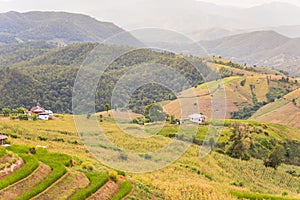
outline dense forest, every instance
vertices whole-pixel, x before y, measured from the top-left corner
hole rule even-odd
[[[38,103],[46,108],[59,113],[72,113],[72,92],[77,73],[85,59],[89,54],[97,45],[96,43],[88,43],[72,44],[67,46],[61,47],[44,42],[31,42],[23,44],[0,46],[0,52],[1,68],[0,76],[1,80],[0,93],[0,103],[1,107],[23,107],[30,108]],[[207,67],[201,59],[196,57],[179,55],[168,52],[160,52],[149,49],[141,49],[137,50],[126,47],[110,46],[108,45],[101,48],[108,52],[117,51],[121,48],[125,48],[129,52],[120,57],[110,64],[100,78],[96,93],[96,111],[101,111],[105,110],[105,104],[110,103],[113,89],[120,78],[127,72],[134,69],[139,66],[144,65],[158,64],[174,68],[178,72],[183,75],[191,86],[195,86],[211,78],[216,76],[209,67]],[[129,108],[138,113],[143,113],[145,106],[158,101],[167,100],[172,100],[176,98],[174,92],[178,93],[187,87],[175,80],[171,80],[172,88],[177,88],[177,91],[172,91],[167,88],[157,84],[149,84],[139,87],[132,95],[129,104]],[[90,74],[96,75],[95,71],[91,70]],[[93,62],[101,62],[96,58]],[[100,52],[104,56],[106,52]],[[140,78],[144,77],[141,74]]]

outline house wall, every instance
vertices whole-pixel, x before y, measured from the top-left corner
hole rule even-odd
[[[40,115],[39,114],[38,119],[43,120],[49,120],[49,115]]]

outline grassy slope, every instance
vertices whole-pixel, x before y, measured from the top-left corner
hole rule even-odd
[[[226,110],[226,118],[230,118],[230,113],[239,109],[245,106],[253,105],[253,101],[251,92],[250,85],[255,85],[255,91],[258,101],[261,102],[266,101],[266,95],[268,92],[268,85],[265,76],[259,75],[253,75],[255,76],[243,77],[235,76],[222,79],[222,84],[224,85],[226,96],[225,95],[227,105]],[[199,108],[200,111],[204,113],[210,117],[211,113],[211,103],[213,91],[218,87],[218,83],[215,81],[207,83],[201,85],[196,88],[189,89],[189,91],[181,92],[184,97],[186,93],[194,93],[197,97]],[[164,106],[164,107],[168,114],[174,115],[178,118],[182,117],[181,116],[181,108],[179,102],[179,100],[175,100]],[[190,106],[186,105],[184,106],[192,113],[197,112],[197,111],[192,101]],[[246,80],[244,87],[240,83],[244,80]]]
[[[234,191],[242,193],[251,193],[256,192],[280,196],[283,192],[287,192],[289,197],[300,198],[297,189],[300,179],[292,176],[284,172],[288,166],[285,166],[277,170],[267,169],[263,166],[262,161],[253,159],[249,162],[233,159],[221,154],[213,153],[204,158],[198,158],[199,147],[192,144],[192,147],[186,152],[184,156],[166,168],[150,173],[133,175],[134,180],[140,181],[145,184],[162,192],[166,199],[198,198],[205,199],[237,199],[229,192]],[[87,153],[82,145],[68,143],[69,140],[80,140],[76,134],[74,125],[71,116],[65,114],[64,119],[45,122],[39,121],[29,121],[25,122],[19,121],[8,121],[0,123],[0,127],[3,131],[15,133],[19,138],[10,140],[14,143],[33,145],[47,145],[49,150],[64,153],[68,153],[72,156],[76,157],[85,158],[93,162],[97,169],[105,169],[105,167],[95,160]],[[170,139],[163,137],[155,137],[145,140],[137,140],[122,133],[118,127],[111,122],[106,121],[102,125],[108,136],[113,142],[124,148],[136,152],[145,152],[152,151],[164,145]],[[277,134],[279,128],[284,131],[283,134],[290,138],[296,137],[292,129],[284,129],[285,127],[274,125],[274,136],[281,138],[282,136]],[[64,138],[64,142],[51,141],[51,138],[59,137]],[[48,141],[40,141],[36,136],[42,135],[48,138]],[[243,187],[234,186],[232,182],[243,182]],[[138,131],[140,127],[134,125]],[[133,125],[128,125],[129,129]],[[299,167],[293,167],[299,170]],[[135,141],[135,145],[131,144]]]
[[[281,124],[291,126],[296,128],[300,128],[300,126],[298,122],[298,120],[300,116],[300,108],[299,99],[300,89],[298,89],[286,95],[282,98],[274,102],[263,107],[254,114],[251,118],[256,120],[263,121],[267,121]],[[292,103],[294,99],[295,103]]]

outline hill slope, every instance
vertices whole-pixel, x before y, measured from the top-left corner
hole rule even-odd
[[[239,119],[248,119],[258,109],[263,105],[272,102],[276,99],[282,97],[292,91],[296,90],[300,85],[293,80],[295,79],[289,78],[287,82],[287,77],[278,72],[259,67],[249,67],[228,61],[224,59],[214,58],[220,73],[223,78],[222,83],[226,93],[225,102],[226,100],[226,118],[230,118],[233,117]],[[194,93],[197,99],[196,102],[192,102],[188,105],[185,105],[185,109],[188,109],[190,114],[195,113],[198,105],[201,112],[210,117],[212,113],[212,101],[214,93],[214,89],[218,88],[219,83],[215,81],[202,84],[195,88],[191,88],[183,92],[182,98],[185,98],[185,93]],[[173,115],[178,118],[183,118],[188,117],[181,114],[180,97],[180,98],[170,102],[164,106],[164,108],[168,114]]]
[[[62,12],[42,12],[34,11],[25,13],[11,12],[0,14],[0,25],[1,29],[0,34],[0,41],[3,43],[17,43],[20,41],[29,41],[36,40],[53,41],[62,43],[83,42],[100,42],[118,33],[124,32],[124,30],[111,23],[98,21],[95,19],[85,15]],[[126,33],[122,39],[125,44],[130,44],[134,45],[140,42],[128,33]],[[116,43],[120,43],[123,41],[116,41]]]
[[[262,121],[266,121],[286,125],[297,128],[300,128],[299,122],[300,114],[300,98],[299,100],[300,89],[296,89],[298,90],[293,91],[282,98],[270,104],[263,107],[254,114],[251,118],[257,120]]]

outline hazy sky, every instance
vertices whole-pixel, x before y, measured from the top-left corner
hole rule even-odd
[[[268,3],[276,1],[290,3],[295,5],[300,6],[300,0],[200,0],[202,1],[214,3],[220,5],[226,5],[240,7],[250,7],[263,4],[266,3]]]
[[[100,7],[109,8],[113,6],[119,6],[117,5],[127,4],[128,0],[84,0],[86,1],[78,0],[0,0],[0,12],[4,12],[12,10],[20,11],[37,10],[61,10],[77,12],[84,12],[88,13],[95,12],[95,8],[96,9]],[[199,0],[202,1],[209,2],[221,5],[226,5],[242,7],[249,7],[257,5],[274,1],[275,0]],[[300,6],[300,0],[278,0],[281,2],[285,2]],[[153,2],[157,1],[159,4],[165,0],[148,0]],[[130,2],[137,2],[140,0],[130,0]],[[182,0],[183,4],[187,0]]]
[[[148,18],[155,14],[151,11],[149,14],[149,10],[155,10],[161,7],[168,8],[170,4],[174,7],[181,7],[181,3],[185,5],[192,2],[196,2],[198,0],[84,0],[86,1],[80,0],[0,0],[0,12],[15,11],[23,12],[37,10],[46,11],[62,11],[80,13],[86,14],[96,18],[102,21],[110,21],[122,27],[127,28],[140,27],[134,23],[140,20],[141,16]],[[203,1],[223,5],[242,7],[248,7],[271,2],[276,0],[200,0]],[[277,1],[290,3],[300,7],[300,0],[278,0]],[[160,24],[163,22],[156,22]]]

